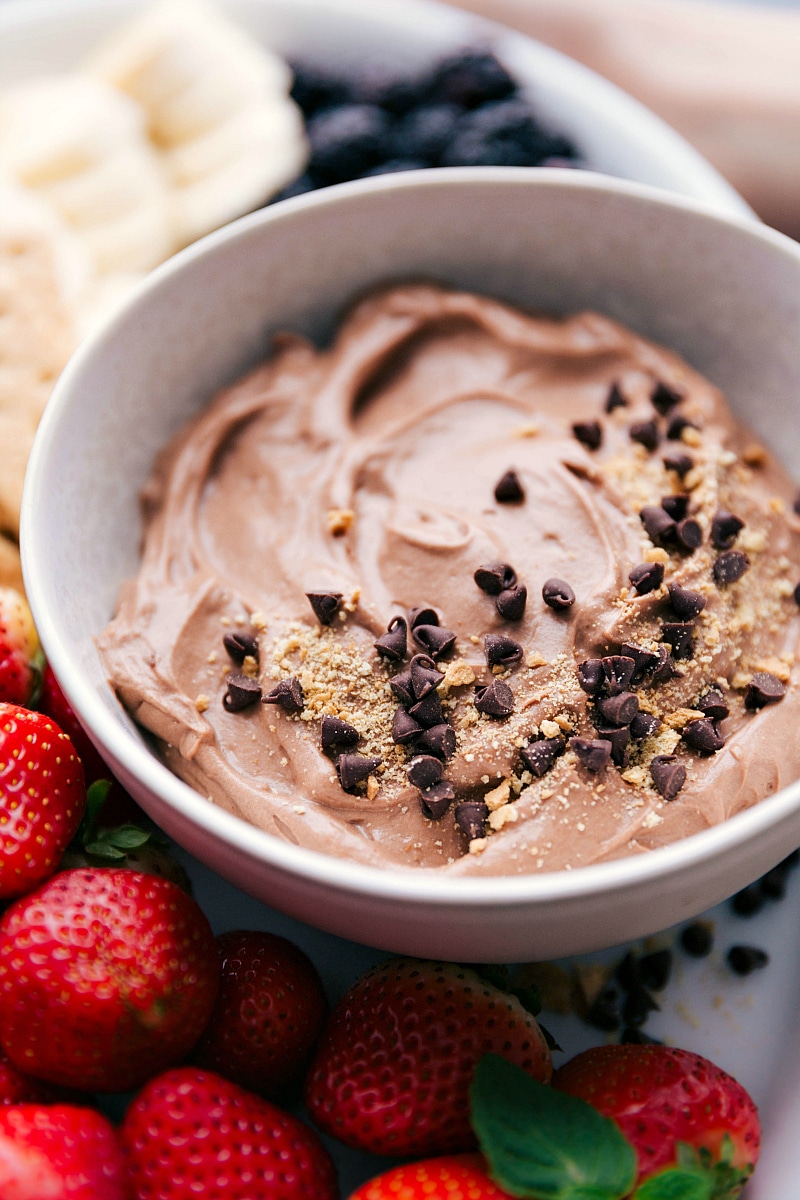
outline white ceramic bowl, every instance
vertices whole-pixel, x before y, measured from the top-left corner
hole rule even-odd
[[[730,212],[749,212],[744,202],[725,180],[676,132],[626,93],[566,56],[499,25],[425,0],[216,0],[259,39],[282,55],[356,73],[371,63],[393,75],[417,70],[447,51],[488,39],[530,95],[541,115],[557,129],[573,137],[593,169],[661,187],[714,204]],[[41,72],[69,70],[102,38],[149,0],[0,0],[0,86]]]
[[[263,354],[269,332],[289,327],[316,338],[329,336],[344,305],[374,282],[425,275],[458,287],[486,292],[523,307],[563,311],[595,307],[678,351],[726,391],[734,408],[790,466],[800,467],[800,246],[747,218],[728,217],[653,189],[587,173],[554,170],[472,169],[413,173],[340,186],[255,213],[199,242],[157,270],[115,320],[77,353],[59,382],[37,437],[24,496],[23,557],[27,588],[46,651],[78,714],[120,777],[159,824],[195,855],[268,904],[340,935],[388,949],[458,959],[510,961],[580,952],[643,935],[695,914],[762,874],[800,842],[800,783],[724,824],[664,849],[619,862],[529,877],[448,879],[435,874],[383,871],[311,852],[256,830],[197,795],[154,757],[105,682],[93,641],[112,613],[121,583],[136,571],[140,528],[137,495],[162,444],[221,387]]]

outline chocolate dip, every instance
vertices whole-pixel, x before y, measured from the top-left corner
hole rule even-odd
[[[372,865],[491,875],[566,869],[647,851],[718,823],[800,777],[800,691],[795,656],[800,628],[800,528],[791,480],[732,418],[720,393],[673,354],[592,312],[562,320],[529,316],[487,298],[410,284],[372,295],[354,309],[327,351],[287,333],[276,338],[271,359],[222,394],[163,451],[143,499],[145,530],[141,570],[124,588],[117,613],[99,640],[109,679],[134,719],[154,734],[169,767],[208,799],[281,839]]]

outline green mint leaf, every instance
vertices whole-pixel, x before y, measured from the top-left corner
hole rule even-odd
[[[712,1178],[707,1174],[678,1167],[670,1168],[651,1177],[640,1186],[634,1194],[633,1200],[711,1200],[714,1194]]]
[[[150,833],[134,825],[124,825],[104,832],[103,840],[108,842],[116,848],[123,850],[138,849],[150,840]]]
[[[491,1053],[480,1060],[471,1089],[472,1123],[494,1180],[513,1196],[542,1200],[621,1200],[631,1192],[636,1178],[636,1155],[615,1124],[583,1101],[537,1082],[520,1068]]]
[[[125,852],[115,847],[105,840],[99,839],[96,841],[86,844],[84,848],[87,855],[104,861],[117,862],[125,859]]]

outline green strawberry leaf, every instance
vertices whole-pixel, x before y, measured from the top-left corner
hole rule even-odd
[[[128,850],[137,849],[150,841],[151,836],[149,832],[131,824],[127,824],[105,831],[102,836],[102,840],[109,843],[114,847],[121,850]]]
[[[105,861],[118,862],[126,857],[125,851],[117,848],[104,839],[98,839],[93,842],[86,844],[84,848],[86,854],[92,857]]]
[[[543,1036],[547,1046],[551,1052],[556,1051],[563,1052],[563,1049],[549,1030],[538,1021],[539,1029]]]
[[[472,1123],[493,1179],[512,1196],[541,1200],[621,1200],[631,1192],[636,1178],[636,1154],[615,1124],[583,1101],[537,1082],[520,1068],[491,1053],[480,1060],[471,1089]]]
[[[652,1176],[639,1187],[634,1194],[633,1200],[713,1200],[712,1180],[706,1175],[680,1168],[671,1168]]]

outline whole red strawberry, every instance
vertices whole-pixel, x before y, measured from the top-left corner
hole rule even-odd
[[[265,932],[233,931],[216,938],[221,964],[220,990],[211,1020],[192,1058],[197,1065],[216,1071],[249,1090],[283,1102],[299,1090],[328,1008],[319,974],[305,954],[288,940]]]
[[[545,1083],[552,1072],[550,1052],[537,1022],[516,997],[483,980],[475,971],[455,965],[402,958],[380,963],[355,984],[333,1011],[310,1071],[306,1088],[306,1103],[313,1119],[322,1129],[350,1145],[382,1154],[405,1155],[445,1154],[473,1148],[476,1141],[469,1122],[468,1090],[479,1058],[493,1050]]]
[[[15,902],[0,919],[0,1040],[10,1059],[23,1070],[48,1081],[87,1090],[128,1091],[186,1055],[206,1025],[216,998],[220,964],[209,923],[195,901],[172,882],[130,870],[81,868],[60,873],[34,893]]]
[[[85,809],[86,797],[82,767],[69,737],[46,715],[11,704],[0,703],[0,872],[0,898],[16,897],[30,891],[54,873],[68,845],[78,828]]]
[[[690,1150],[698,1170],[706,1169],[714,1182],[716,1200],[739,1195],[760,1154],[760,1127],[756,1107],[744,1088],[723,1070],[695,1053],[663,1046],[609,1045],[587,1050],[560,1068],[553,1078],[554,1087],[586,1101],[602,1114],[614,1121],[637,1153],[638,1182],[680,1162],[689,1165],[685,1149]]]
[[[29,705],[39,684],[43,657],[38,637],[27,601],[18,591],[10,587],[0,587],[0,701],[14,704]]]
[[[511,1195],[493,1182],[486,1173],[484,1160],[477,1153],[431,1159],[394,1168],[369,1181],[350,1195],[349,1200],[504,1200]]]
[[[113,1127],[102,1115],[91,1109],[66,1105],[48,1106],[26,1104],[0,1109],[0,1195],[5,1200],[126,1200],[124,1165]]]
[[[150,1081],[130,1105],[120,1129],[120,1140],[127,1162],[131,1200],[231,1200],[336,1200],[338,1192],[333,1161],[315,1133],[296,1118],[212,1072],[186,1067],[172,1070]]]
[[[82,763],[87,784],[101,778],[109,778],[108,768],[84,730],[62,690],[48,662],[43,669],[38,708],[52,718],[71,739]]]

